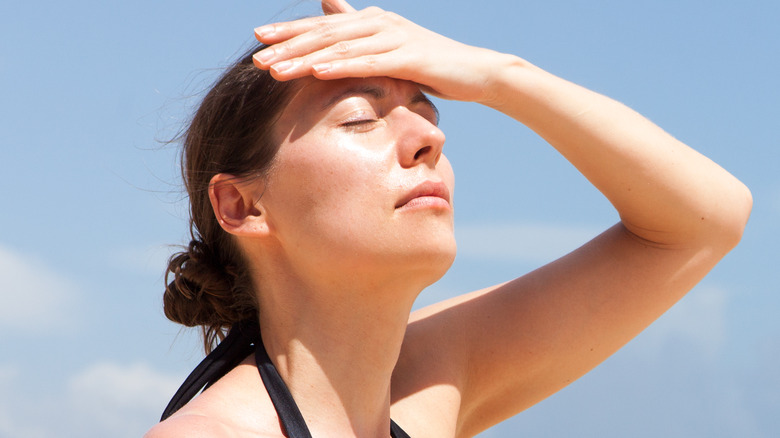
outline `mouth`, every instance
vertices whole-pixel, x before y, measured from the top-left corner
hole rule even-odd
[[[425,181],[407,193],[396,203],[395,208],[397,209],[406,207],[407,208],[414,206],[424,206],[446,208],[450,208],[450,195],[449,190],[445,184],[441,182]]]

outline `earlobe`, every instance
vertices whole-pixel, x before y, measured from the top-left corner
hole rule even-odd
[[[208,190],[212,208],[219,224],[226,232],[238,236],[261,236],[268,233],[267,216],[259,199],[262,192],[256,181],[247,181],[241,178],[227,174],[217,174],[211,179]]]

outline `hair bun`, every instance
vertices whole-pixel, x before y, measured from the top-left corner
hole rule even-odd
[[[236,306],[243,300],[237,299],[237,285],[241,283],[237,279],[239,273],[222,263],[202,241],[192,240],[185,251],[171,255],[165,277],[164,310],[166,318],[189,327],[202,326],[212,339],[225,328],[254,315],[242,306]]]

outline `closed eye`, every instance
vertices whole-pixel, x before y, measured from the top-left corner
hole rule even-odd
[[[347,127],[351,126],[355,126],[363,124],[372,123],[378,121],[375,119],[360,119],[358,120],[353,120],[342,123],[341,126]]]
[[[376,119],[359,119],[357,120],[352,120],[341,123],[340,126],[346,129],[356,131],[362,131],[367,130],[371,128],[373,124],[377,123],[380,120]]]

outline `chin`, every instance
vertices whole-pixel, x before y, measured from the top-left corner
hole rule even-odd
[[[432,276],[431,280],[426,287],[438,281],[448,272],[452,265],[454,261],[455,257],[455,251],[453,250],[451,254],[443,257],[436,264],[432,264]]]
[[[443,277],[453,264],[456,254],[456,245],[453,237],[445,242],[440,241],[433,245],[426,245],[422,247],[414,248],[420,250],[406,256],[407,265],[409,270],[417,272],[424,280],[426,287],[434,283]]]

